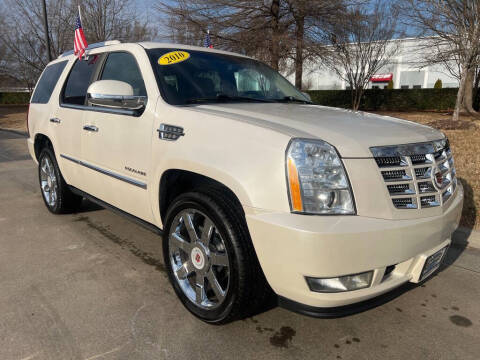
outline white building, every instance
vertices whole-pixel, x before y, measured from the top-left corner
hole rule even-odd
[[[395,89],[420,88],[432,88],[439,78],[442,82],[443,87],[458,87],[458,80],[450,74],[447,68],[443,65],[425,66],[425,62],[426,52],[430,50],[426,46],[426,40],[421,38],[406,38],[404,39],[391,40],[392,46],[397,44],[399,48],[395,56],[389,60],[388,64],[381,69],[370,81],[369,86],[371,88],[377,87],[382,88],[386,87],[391,78]],[[339,90],[346,89],[348,84],[339,77],[331,70],[324,67],[320,61],[316,63],[305,64],[303,82],[304,89],[313,90]],[[295,73],[286,77],[294,83],[295,77]]]

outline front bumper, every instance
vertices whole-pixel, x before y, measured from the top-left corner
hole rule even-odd
[[[404,220],[390,220],[358,216],[313,216],[284,213],[246,213],[247,222],[258,258],[268,282],[284,304],[288,303],[302,305],[308,309],[340,307],[351,304],[363,302],[385,293],[407,282],[418,282],[425,258],[451,243],[451,235],[458,225],[463,205],[463,189],[459,182],[457,190],[450,200],[450,204],[442,215],[433,217]],[[374,270],[371,287],[353,291],[337,293],[325,293],[311,292],[304,277],[333,277],[364,272]],[[393,272],[384,277],[386,268],[391,265],[396,265]]]

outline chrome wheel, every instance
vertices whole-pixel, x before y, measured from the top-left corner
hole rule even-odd
[[[168,234],[170,264],[175,279],[187,298],[198,307],[205,309],[214,309],[224,302],[228,291],[230,279],[230,264],[224,240],[218,231],[216,226],[208,216],[195,209],[184,209],[175,216]]]
[[[42,193],[48,206],[52,208],[56,205],[58,197],[58,187],[57,178],[55,172],[54,166],[51,160],[48,156],[44,156],[41,161],[40,166],[40,182]]]

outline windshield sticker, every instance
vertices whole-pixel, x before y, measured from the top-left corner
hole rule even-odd
[[[183,51],[174,51],[165,54],[158,59],[158,64],[163,65],[170,65],[178,63],[187,60],[190,56],[191,55],[187,52]]]

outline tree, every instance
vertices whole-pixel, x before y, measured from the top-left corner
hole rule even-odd
[[[397,16],[396,11],[392,6],[380,0],[377,0],[373,5],[359,4],[349,7],[348,11],[343,18],[334,20],[331,24],[326,39],[330,45],[328,54],[325,59],[325,64],[347,83],[351,90],[351,101],[353,110],[359,110],[360,102],[372,76],[388,63],[398,50],[398,42],[390,41],[398,34],[396,20]]]
[[[473,87],[476,69],[479,63],[480,49],[480,3],[476,0],[402,0],[400,7],[403,11],[412,29],[416,29],[418,34],[429,36],[425,41],[430,53],[428,60],[431,63],[441,63],[447,67],[453,75],[459,79],[459,88],[452,120],[458,120],[460,111],[464,109],[475,114],[472,105],[472,99]]]
[[[321,56],[324,49],[323,38],[318,35],[323,33],[324,24],[334,19],[341,18],[346,8],[346,4],[361,1],[359,0],[318,0],[314,1],[302,0],[159,0],[156,4],[157,11],[164,17],[164,23],[169,30],[168,39],[177,42],[201,46],[207,31],[209,29],[216,47],[241,53],[255,57],[270,64],[274,69],[288,71],[293,63],[295,75],[295,83],[298,88],[302,89],[303,65],[306,60]]]
[[[263,1],[259,0],[240,0],[236,1],[222,0],[161,0],[156,3],[157,12],[163,16],[164,24],[169,30],[168,39],[175,42],[201,46],[208,30],[210,30],[215,47],[233,51],[253,56],[268,63],[274,68],[278,70],[292,48],[289,43],[288,30],[290,23],[288,19],[288,9],[284,0]]]
[[[292,38],[290,42],[295,49],[293,53],[293,58],[295,70],[295,84],[297,88],[302,89],[303,69],[304,62],[314,57],[322,59],[325,48],[322,37],[318,34],[323,34],[327,23],[333,20],[342,19],[346,13],[348,5],[356,3],[356,1],[338,0],[334,1],[328,0],[318,0],[314,1],[304,0],[285,0],[293,29],[289,30]]]
[[[391,90],[394,89],[394,83],[392,79],[388,82],[387,87],[387,89]]]
[[[82,22],[87,40],[92,43],[115,39],[122,41],[140,41],[149,40],[156,31],[148,26],[147,20],[140,21],[130,0],[81,0]]]
[[[0,12],[0,41],[0,48],[3,52],[0,62],[0,72],[24,83],[29,89],[33,89],[38,77],[48,63],[41,2],[36,0],[6,0]],[[104,41],[117,37],[124,41],[133,40],[146,40],[154,31],[144,23],[137,22],[135,10],[125,5],[127,0],[85,0],[81,2],[85,7],[83,11],[83,25],[88,42]],[[53,58],[56,58],[65,51],[73,48],[74,24],[77,12],[77,0],[49,0],[47,3],[49,28],[50,48]]]
[[[442,81],[441,79],[437,79],[434,85],[434,89],[442,89],[443,86]]]
[[[6,0],[5,5],[2,9],[4,20],[0,25],[0,44],[5,48],[5,54],[3,70],[7,75],[25,84],[27,88],[32,89],[39,75],[48,62],[43,22],[43,16],[41,2],[33,0]],[[49,7],[48,16],[50,26],[49,34],[52,56],[56,57],[63,51],[67,43],[73,44],[73,31],[65,31],[65,25],[72,17],[72,8],[68,0],[52,0],[48,2]]]

